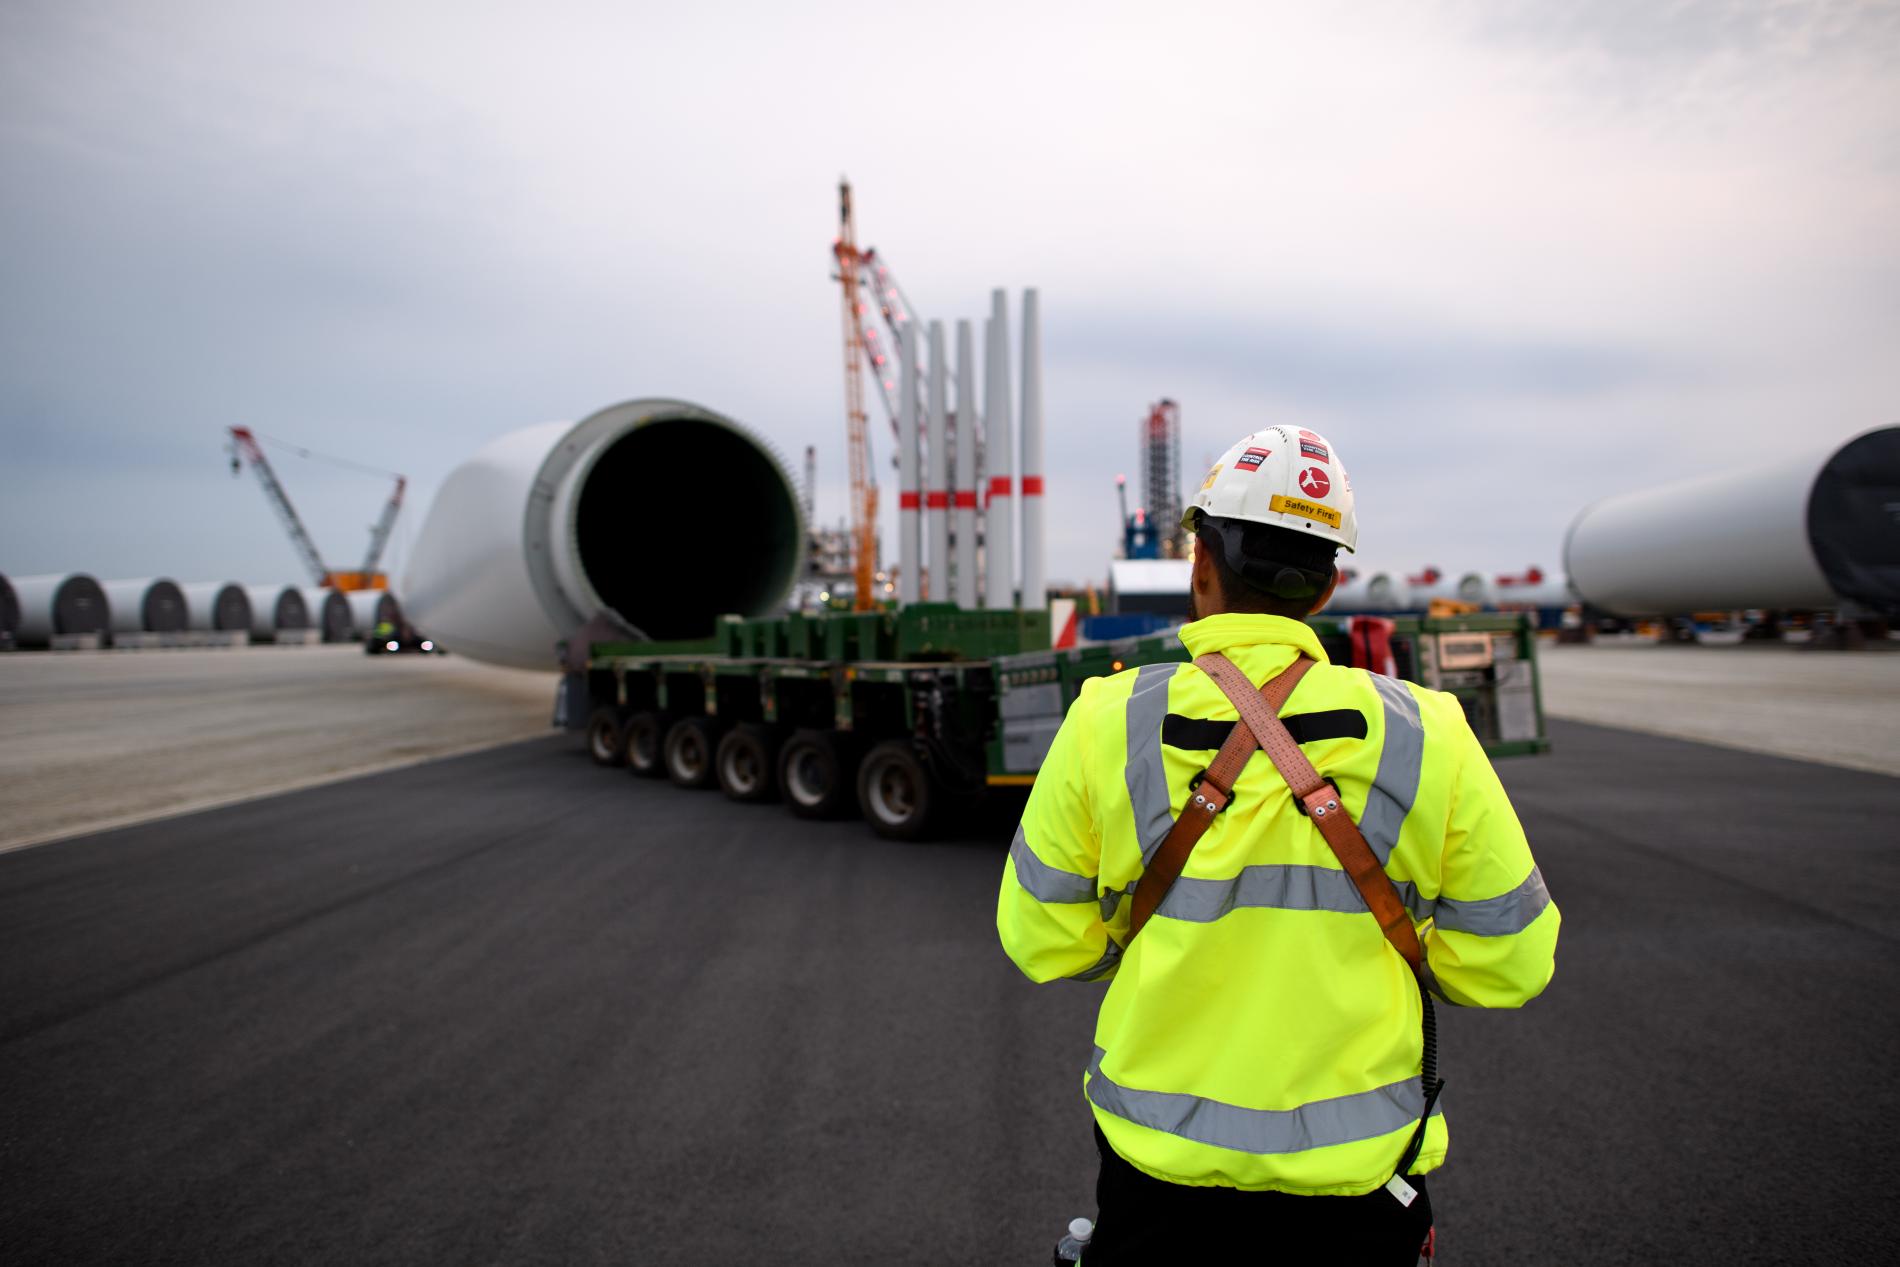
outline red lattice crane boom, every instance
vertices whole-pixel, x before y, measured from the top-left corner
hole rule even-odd
[[[240,461],[248,462],[265,491],[268,501],[277,514],[315,585],[329,585],[330,572],[252,431],[248,427],[234,426],[228,429],[232,447],[231,461],[234,475],[238,472]]]

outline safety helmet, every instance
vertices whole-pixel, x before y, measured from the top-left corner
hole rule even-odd
[[[1201,516],[1267,524],[1330,542],[1349,551],[1356,550],[1357,530],[1351,481],[1330,442],[1314,432],[1289,426],[1275,426],[1250,434],[1232,446],[1210,470],[1183,517],[1182,526],[1191,533],[1197,530]]]

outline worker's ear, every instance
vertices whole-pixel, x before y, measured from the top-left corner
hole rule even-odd
[[[1308,615],[1317,614],[1324,610],[1332,597],[1340,582],[1341,573],[1336,564],[1333,568],[1331,578]]]
[[[1190,578],[1190,585],[1196,611],[1202,613],[1218,610],[1220,595],[1218,579],[1211,553],[1204,542],[1196,542]]]

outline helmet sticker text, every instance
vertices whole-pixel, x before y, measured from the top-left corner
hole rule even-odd
[[[1303,518],[1335,528],[1341,527],[1342,515],[1338,510],[1299,498],[1291,498],[1275,493],[1270,500],[1270,510]]]
[[[1254,447],[1246,450],[1235,463],[1234,469],[1247,472],[1257,471],[1267,457],[1271,456],[1271,450],[1264,448]]]

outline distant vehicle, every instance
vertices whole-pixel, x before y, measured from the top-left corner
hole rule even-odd
[[[439,647],[431,640],[424,637],[406,620],[397,625],[387,621],[379,623],[365,640],[365,653],[371,655],[408,652],[446,654],[445,650]]]

